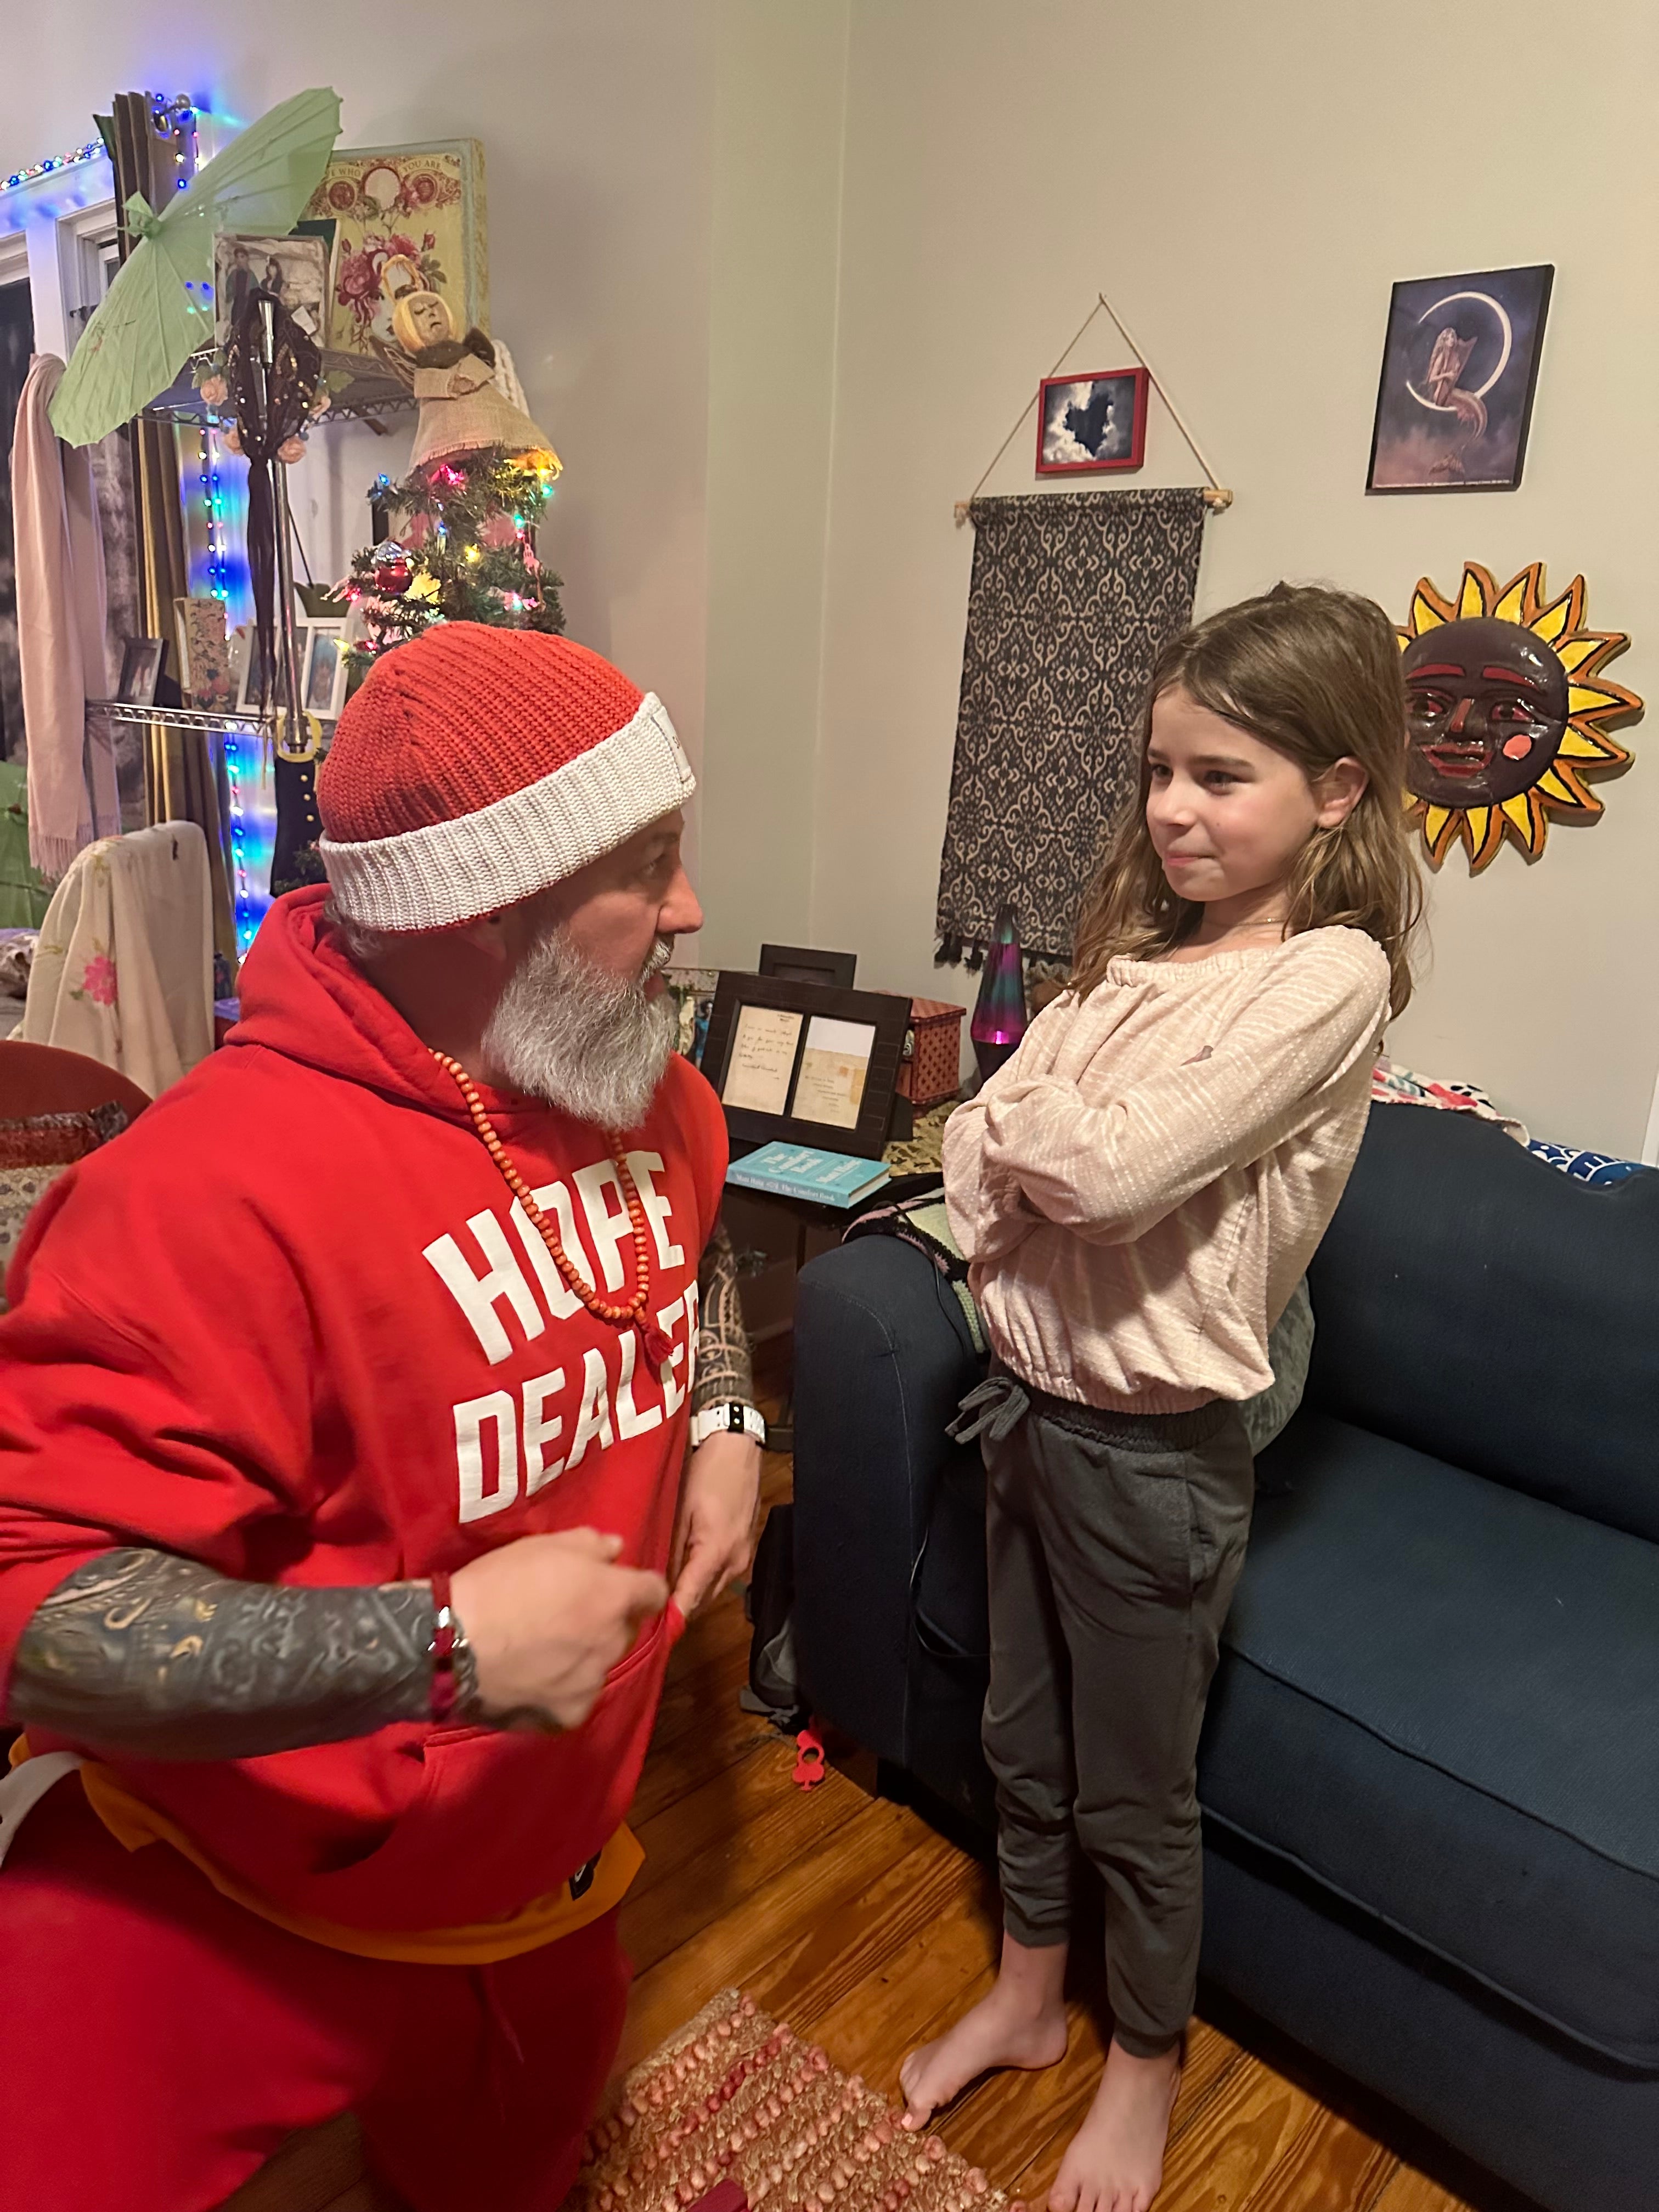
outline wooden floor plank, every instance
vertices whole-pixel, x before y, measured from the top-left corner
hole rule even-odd
[[[258,2172],[227,2201],[221,2212],[331,2212],[363,2183],[365,2157],[356,2118],[343,2113],[334,2121],[290,2137]]]
[[[1290,2152],[1318,2110],[1310,2097],[1286,2080],[1257,2063],[1234,2065],[1188,2127],[1171,2143],[1166,2161],[1164,2185],[1158,2200],[1158,2212],[1236,2212]]]
[[[851,1899],[830,1924],[802,1928],[794,1943],[749,1984],[757,2000],[801,2032],[817,2038],[823,2023],[842,2006],[869,1992],[906,1947],[941,1925],[952,1906],[982,1879],[978,1868],[907,1815],[916,1841],[906,1856]]]
[[[1246,2201],[1245,2212],[1361,2212],[1372,2205],[1397,2164],[1394,2157],[1360,2130],[1334,2113],[1318,2110],[1287,2154],[1270,2172]]]
[[[912,1817],[892,1805],[872,1806],[793,1865],[757,1871],[743,1910],[725,1915],[635,1981],[620,2063],[626,2067],[646,2055],[724,1987],[740,1985],[754,1990],[765,1969],[813,1944],[818,1928],[834,1925],[854,1901],[915,1849]]]
[[[635,1831],[647,1854],[645,1867],[624,1906],[622,1922],[623,1943],[638,1972],[647,1970],[726,1912],[746,1905],[757,1868],[787,1863],[820,1845],[865,1808],[867,1801],[845,1779],[831,1773],[809,1793],[791,1780],[796,1756],[791,1746],[766,1742]]]

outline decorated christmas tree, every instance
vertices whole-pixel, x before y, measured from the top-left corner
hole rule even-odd
[[[559,633],[565,628],[557,576],[538,562],[534,536],[557,472],[557,460],[546,447],[515,454],[494,446],[424,461],[396,486],[381,477],[370,495],[376,506],[391,510],[396,536],[355,556],[348,589],[362,616],[361,652],[372,658],[416,635],[434,620],[466,621]]]
[[[405,357],[420,411],[408,477],[394,486],[383,476],[369,493],[376,511],[391,515],[393,536],[356,555],[347,589],[361,616],[358,653],[369,659],[410,640],[436,620],[464,621],[558,633],[565,627],[556,575],[541,567],[536,550],[536,530],[561,466],[546,437],[526,412],[507,356],[477,328],[459,335],[453,313],[413,263],[393,257],[381,276],[393,301],[392,329]]]

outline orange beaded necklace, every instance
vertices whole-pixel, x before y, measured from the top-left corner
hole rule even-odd
[[[468,1073],[455,1059],[434,1050],[432,1056],[455,1082],[477,1132],[495,1166],[543,1241],[563,1281],[588,1312],[619,1329],[637,1327],[647,1360],[654,1370],[668,1359],[672,1341],[647,1314],[650,1289],[647,1223],[636,1185],[619,1145],[613,1145],[611,1155],[625,1198],[632,1234],[635,1278],[633,1296],[624,1305],[601,1299],[566,1254],[556,1230],[538,1205],[529,1188],[511,1161]]]

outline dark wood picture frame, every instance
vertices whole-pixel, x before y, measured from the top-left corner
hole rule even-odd
[[[1522,483],[1553,283],[1553,264],[1535,264],[1445,276],[1399,281],[1392,287],[1381,363],[1365,489],[1368,495],[1516,490]],[[1469,393],[1453,392],[1444,405],[1409,381],[1407,362],[1411,339],[1439,306],[1484,304],[1502,331],[1502,356],[1497,369],[1482,379],[1480,355],[1468,369],[1475,386]],[[1393,476],[1386,471],[1399,465],[1399,392],[1403,387],[1421,413],[1421,420],[1457,414],[1456,401],[1462,399],[1467,417],[1476,402],[1491,411],[1470,421],[1463,439],[1452,434],[1437,468],[1418,463],[1407,475]],[[1504,466],[1482,474],[1478,453],[1491,434],[1496,452],[1510,449]],[[1477,473],[1467,473],[1462,456],[1471,445]]]
[[[726,1107],[728,1132],[734,1139],[757,1145],[778,1139],[862,1158],[878,1158],[884,1146],[911,1010],[909,999],[892,994],[853,990],[738,971],[720,972],[701,1067],[719,1097],[723,1095],[739,1009],[750,1006],[798,1013],[803,1018],[789,1078],[787,1103],[794,1095],[811,1021],[814,1016],[871,1026],[875,1030],[857,1121],[852,1127],[805,1120],[790,1113]]]
[[[757,970],[761,975],[796,981],[812,980],[836,988],[852,989],[855,982],[857,954],[767,944],[761,945]]]
[[[1149,373],[1143,365],[1101,372],[1077,373],[1043,379],[1040,384],[1037,405],[1036,473],[1039,477],[1066,477],[1139,470],[1144,461],[1150,386]],[[1104,383],[1127,383],[1133,389],[1132,416],[1127,451],[1109,458],[1048,459],[1048,393],[1056,387],[1097,385]]]
[[[155,706],[166,659],[166,644],[161,638],[131,637],[125,640],[121,667],[118,682],[117,698],[122,703],[141,706]]]

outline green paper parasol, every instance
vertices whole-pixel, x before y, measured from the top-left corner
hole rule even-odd
[[[83,446],[101,438],[167,388],[192,352],[214,343],[213,264],[215,235],[223,233],[281,237],[289,233],[323,176],[340,128],[340,100],[327,88],[303,91],[266,113],[206,164],[158,216],[138,193],[125,204],[129,225],[137,241],[76,346],[48,410],[54,430],[70,445]]]

